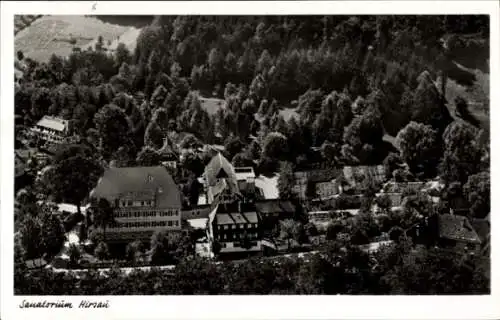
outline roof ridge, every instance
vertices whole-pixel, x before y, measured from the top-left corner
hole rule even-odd
[[[235,224],[237,223],[235,219],[232,215],[230,211],[231,210],[226,210],[229,211],[225,213],[230,217],[234,224]]]

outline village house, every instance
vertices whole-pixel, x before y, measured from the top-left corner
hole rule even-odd
[[[307,212],[308,221],[313,224],[319,229],[326,230],[326,227],[333,221],[346,219],[354,216],[359,213],[359,209],[345,209],[343,210],[316,210]]]
[[[447,214],[438,215],[437,223],[438,239],[438,244],[441,248],[454,250],[460,252],[467,252],[479,255],[481,247],[481,240],[480,238],[469,221],[466,217],[462,216]]]
[[[316,194],[319,199],[324,199],[328,198],[333,197],[339,194],[338,187],[336,180],[332,180],[330,181],[324,181],[316,183]]]
[[[231,253],[252,252],[261,251],[261,235],[259,227],[259,218],[255,208],[255,204],[236,200],[235,201],[218,203],[209,215],[208,226],[208,236],[213,248],[215,242],[220,244],[220,254],[227,253]]]
[[[388,198],[390,202],[390,206],[388,209],[394,212],[402,209],[404,205],[406,199],[403,193],[397,193],[399,192],[392,193],[380,192],[376,194],[375,195],[376,199],[373,203],[371,208],[371,212],[376,213],[374,214],[386,213],[385,211],[386,209],[379,206],[378,202],[382,197],[386,197]]]
[[[367,182],[371,182],[375,185],[381,184],[386,181],[386,173],[384,165],[377,165],[375,166],[345,166],[342,171],[342,175],[338,182],[339,193],[343,193],[360,194],[366,191],[367,186],[368,186]]]
[[[118,241],[141,239],[148,240],[154,232],[160,230],[181,231],[181,201],[180,192],[167,170],[159,165],[155,167],[133,167],[111,168],[105,171],[94,190],[90,193],[90,197],[98,199],[103,198],[108,200],[114,209],[115,224],[111,224],[106,230],[107,239]]]
[[[326,198],[338,194],[338,188],[335,179],[338,174],[337,170],[331,169],[315,169],[317,170],[301,171],[294,172],[294,184],[291,191],[299,197],[297,198],[304,200],[310,197],[308,195],[314,194],[313,198]],[[307,188],[312,188],[313,192]]]
[[[161,149],[158,151],[161,155],[161,164],[166,167],[171,169],[176,170],[178,166],[179,158],[175,152],[173,147],[170,144],[167,137],[164,138],[164,143]]]
[[[279,223],[279,221],[287,219],[292,219],[296,212],[296,208],[294,204],[290,201],[286,200],[274,199],[267,200],[260,200],[255,202],[256,210],[262,223],[261,224],[263,231],[272,231]]]
[[[259,215],[263,219],[291,219],[296,212],[296,208],[291,201],[287,200],[273,199],[267,200],[261,200],[255,203],[256,209]]]
[[[52,143],[62,143],[68,135],[69,131],[69,121],[60,118],[48,116],[44,116],[41,120],[38,121],[36,125],[32,128],[32,132],[42,140],[42,141]]]

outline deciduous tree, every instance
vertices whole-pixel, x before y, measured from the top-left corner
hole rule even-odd
[[[398,133],[397,142],[400,148],[401,156],[409,166],[410,170],[415,174],[422,173],[427,177],[432,177],[436,174],[436,170],[440,157],[439,141],[438,140],[437,133],[430,125],[426,125],[412,121],[403,129]]]
[[[95,155],[91,149],[82,145],[69,145],[55,156],[53,170],[50,171],[50,178],[47,187],[56,198],[72,204],[77,205],[79,215],[81,202],[88,196],[90,189],[96,185],[97,181],[102,173],[103,169],[100,162],[96,159]]]

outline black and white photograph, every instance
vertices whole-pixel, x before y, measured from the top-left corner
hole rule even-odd
[[[2,158],[13,157],[13,177],[2,176],[2,184],[14,185],[11,212],[2,212],[2,224],[13,220],[13,296],[24,296],[86,296],[90,304],[93,296],[206,295],[491,295],[490,90],[490,14],[481,14],[232,14],[172,14],[159,12],[151,15],[115,14],[15,14],[13,20],[12,90],[2,87],[2,95],[12,95],[13,149],[4,150]]]

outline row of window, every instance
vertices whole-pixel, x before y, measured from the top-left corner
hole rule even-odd
[[[251,247],[254,247],[258,245],[258,243],[256,242],[250,242]],[[227,248],[228,246],[226,245],[228,244],[223,242],[222,244],[222,248]],[[242,245],[238,243],[234,243],[233,246],[234,247],[239,247]]]
[[[243,239],[245,238],[245,234],[241,233],[242,234],[225,234],[219,235],[219,240],[230,240],[228,241],[235,240]],[[246,236],[248,239],[253,240],[258,239],[258,233],[256,232],[254,233],[247,233]]]
[[[173,210],[168,210],[170,211],[164,211],[160,212],[160,216],[177,216],[178,212]]]
[[[141,201],[125,200],[121,200],[123,201],[120,201],[120,206],[124,207],[137,206],[153,206],[154,204],[155,203],[151,200]]]
[[[64,140],[64,137],[59,136],[57,135],[43,134],[42,133],[41,138],[49,141],[60,141]]]
[[[245,224],[241,224],[237,225],[233,224],[231,225],[219,225],[218,228],[220,230],[228,230],[233,229],[233,230],[238,228],[239,225],[239,229],[243,229],[245,228]],[[257,228],[257,224],[253,223],[254,224],[246,224],[247,228]]]
[[[117,223],[117,228],[143,228],[158,227],[162,227],[169,226],[167,227],[179,226],[179,221],[145,221],[143,222],[131,222]]]
[[[178,212],[174,210],[170,210],[166,211],[159,211],[161,212],[155,211],[119,211],[115,213],[115,217],[120,218],[142,217],[154,217],[158,216],[162,217],[171,216],[177,216]]]

